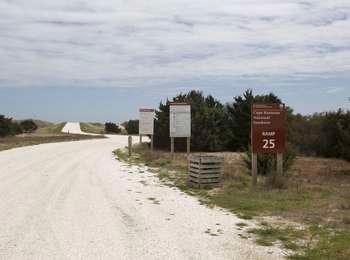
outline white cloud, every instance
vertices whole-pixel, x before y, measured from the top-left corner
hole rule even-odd
[[[307,0],[303,1],[253,0],[224,0],[220,1],[198,0],[189,1],[179,0],[153,0],[146,1],[126,0],[112,1],[24,0],[10,1],[0,0],[0,86],[46,86],[57,85],[80,86],[144,86],[202,77],[237,77],[252,76],[256,77],[293,76],[308,74],[323,76],[328,75],[347,75],[350,71],[350,2],[346,0]]]

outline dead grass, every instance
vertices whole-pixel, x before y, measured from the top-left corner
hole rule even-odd
[[[314,195],[312,205],[307,212],[297,212],[297,218],[301,218],[305,221],[314,221],[331,226],[350,229],[350,162],[341,160],[331,159],[312,158],[298,157],[291,170],[291,177],[289,181],[289,188],[301,193],[308,192]]]
[[[38,144],[58,142],[75,141],[92,139],[97,138],[105,138],[102,136],[89,136],[85,135],[67,134],[58,134],[54,135],[46,134],[41,135],[37,133],[33,134],[27,134],[11,137],[0,138],[0,151],[26,146],[36,145]]]

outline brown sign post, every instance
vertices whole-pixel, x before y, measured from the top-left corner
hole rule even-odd
[[[283,154],[285,147],[285,131],[284,127],[285,121],[285,106],[278,104],[253,104],[251,111],[251,135],[252,157],[252,185],[254,189],[257,183],[257,154],[277,154],[277,174],[282,175],[283,173]]]

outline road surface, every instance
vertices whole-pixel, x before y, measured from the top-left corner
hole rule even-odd
[[[81,130],[80,125],[79,123],[71,122],[67,122],[64,127],[63,126],[62,132],[66,133],[77,134],[86,134],[88,133],[83,133]]]
[[[145,167],[129,166],[115,159],[112,154],[112,150],[127,145],[127,136],[115,136],[104,139],[48,144],[19,148],[0,152],[0,259],[245,259],[280,259],[283,255],[277,247],[268,248],[257,246],[253,241],[240,238],[236,224],[242,221],[223,209],[210,209],[200,204],[196,198],[184,194],[177,189],[165,186]],[[71,133],[81,130],[77,124],[69,124],[68,128]]]

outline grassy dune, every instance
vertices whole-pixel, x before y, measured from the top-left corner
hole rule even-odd
[[[62,130],[66,123],[65,122],[61,122],[63,123],[54,124],[43,127],[38,128],[35,134],[40,135],[58,134],[62,134]]]
[[[105,134],[105,129],[104,124],[100,123],[80,123],[80,127],[83,132],[97,134]]]

